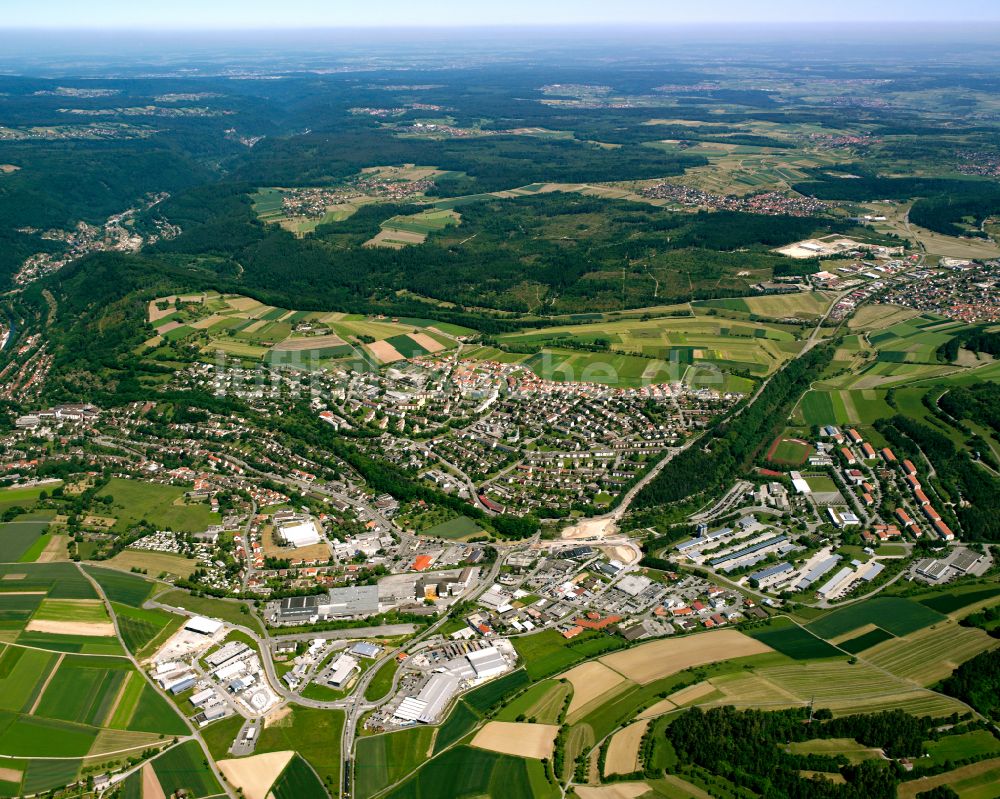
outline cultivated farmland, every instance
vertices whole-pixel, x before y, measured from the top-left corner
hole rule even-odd
[[[356,745],[355,771],[356,795],[361,799],[367,799],[403,778],[427,759],[433,744],[435,729],[430,727],[419,727],[386,734],[359,738]]]
[[[539,759],[551,757],[555,738],[559,729],[557,725],[516,723],[512,722],[492,721],[479,730],[471,742],[471,746],[520,757]]]
[[[852,631],[869,624],[877,625],[894,635],[904,635],[943,620],[944,616],[925,606],[907,599],[895,597],[878,597],[836,610],[806,625],[809,631],[821,637],[829,639]]]
[[[771,652],[771,648],[765,644],[734,630],[722,630],[671,640],[653,641],[630,650],[601,657],[601,662],[628,678],[642,685],[690,667],[730,659]]]

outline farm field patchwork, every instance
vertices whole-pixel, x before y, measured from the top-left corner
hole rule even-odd
[[[119,478],[113,478],[99,490],[102,496],[110,495],[114,501],[107,511],[118,519],[113,531],[123,532],[144,519],[160,529],[169,529],[181,532],[202,532],[209,526],[222,520],[219,514],[212,512],[207,502],[188,503],[184,499],[185,489],[180,487]]]
[[[842,654],[828,643],[802,627],[789,623],[783,623],[779,620],[764,627],[753,630],[748,634],[771,648],[797,660],[836,657]]]
[[[566,698],[573,688],[561,680],[544,680],[537,683],[503,707],[496,719],[502,721],[515,721],[521,716],[529,720],[534,720],[539,723],[550,724],[557,722]]]
[[[272,786],[270,795],[277,799],[299,799],[312,796],[321,797],[325,794],[326,790],[313,770],[305,760],[296,754]]]
[[[446,752],[430,761],[412,777],[387,795],[393,799],[446,799],[450,797],[486,796],[495,799],[552,799],[559,796],[560,790],[547,781],[541,761],[523,759],[479,749],[462,746]]]
[[[218,761],[217,765],[227,781],[233,784],[248,799],[267,799],[272,785],[276,782],[295,756],[294,752],[290,750],[257,754],[238,759],[226,759]]]
[[[478,731],[472,740],[470,746],[519,757],[538,759],[551,758],[555,738],[559,730],[558,725],[491,721]]]
[[[654,641],[629,650],[601,657],[602,663],[633,681],[643,685],[690,667],[719,661],[771,652],[772,648],[757,640],[734,630],[721,630],[689,636],[674,640]]]
[[[436,730],[431,727],[418,727],[380,735],[359,738],[356,745],[355,762],[355,773],[356,795],[362,799],[367,799],[403,778],[426,760],[432,748]]]
[[[637,721],[627,726],[614,734],[609,743],[604,770],[604,776],[615,774],[629,774],[640,770],[639,746],[648,726],[649,721]]]
[[[152,761],[152,767],[161,788],[167,796],[175,795],[182,791],[193,798],[213,796],[222,792],[221,787],[212,772],[204,762],[204,753],[196,741],[186,741],[172,748]]]
[[[898,799],[916,799],[919,793],[924,793],[942,785],[947,785],[959,795],[960,799],[994,799],[1000,790],[1000,758],[992,758],[929,777],[925,777],[901,783],[897,792]]]
[[[891,673],[924,685],[930,685],[948,676],[962,663],[980,653],[1000,645],[998,641],[980,629],[961,627],[956,622],[950,621],[878,645],[864,653],[865,660]]]
[[[28,520],[24,517],[18,517],[12,521],[0,524],[0,562],[16,562],[20,561],[35,562],[48,542],[48,537],[43,535],[48,526],[48,521]]]
[[[897,636],[905,635],[945,619],[941,614],[925,606],[907,599],[895,597],[876,597],[832,612],[806,625],[809,631],[823,638],[832,638],[857,629],[868,624],[874,624]]]

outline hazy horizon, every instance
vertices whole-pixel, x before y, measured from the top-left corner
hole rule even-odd
[[[771,0],[764,6],[739,0],[718,0],[709,7],[652,0],[624,0],[612,6],[596,0],[548,0],[543,4],[526,0],[509,0],[502,4],[473,4],[456,0],[433,0],[417,5],[399,0],[384,0],[377,4],[343,2],[334,4],[312,0],[290,0],[281,4],[219,0],[209,3],[193,0],[141,5],[125,0],[98,0],[84,4],[71,0],[53,0],[42,4],[21,4],[6,10],[0,28],[51,30],[284,30],[330,28],[412,28],[506,26],[526,27],[547,26],[573,27],[593,25],[648,26],[719,25],[784,25],[836,23],[872,24],[881,23],[965,23],[1000,22],[1000,4],[971,0],[954,0],[946,5],[930,0],[889,0],[876,4],[860,0],[844,0],[832,7],[829,3],[791,0]]]

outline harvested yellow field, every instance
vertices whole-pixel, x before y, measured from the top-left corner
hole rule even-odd
[[[143,799],[166,799],[163,789],[155,773],[152,763],[148,762],[142,767],[142,793]]]
[[[266,799],[271,787],[294,755],[293,751],[282,751],[257,755],[246,758],[217,761],[219,769],[230,783],[243,791],[243,795],[249,799]]]
[[[442,344],[430,336],[425,333],[410,333],[406,335],[413,341],[430,352],[436,352],[444,348]]]
[[[640,769],[639,754],[640,745],[649,723],[648,719],[635,722],[615,733],[610,740],[605,761],[604,777],[614,774],[630,774]]]
[[[590,661],[575,667],[561,676],[573,685],[573,696],[567,712],[570,714],[615,688],[625,681],[621,674],[598,661]]]
[[[676,639],[657,640],[626,651],[619,652],[600,658],[601,662],[630,679],[643,685],[692,667],[720,661],[770,652],[770,647],[735,630],[720,630]]]
[[[197,329],[206,329],[219,322],[229,317],[227,317],[217,314],[213,314],[190,323],[190,327]]]
[[[559,730],[557,725],[490,721],[475,736],[471,743],[472,746],[514,756],[539,759],[552,757],[554,742]]]
[[[163,744],[164,740],[156,733],[126,731],[122,730],[102,729],[98,733],[89,751],[88,756],[93,757],[103,755],[107,753],[146,748]]]
[[[670,699],[662,699],[642,712],[636,717],[639,719],[650,719],[670,712],[678,708]]]
[[[779,708],[799,706],[803,704],[802,700],[793,694],[785,690],[777,683],[766,679],[758,674],[738,673],[711,679],[711,684],[723,694],[723,698],[718,700],[717,704],[731,704],[743,707]]]
[[[891,673],[923,685],[930,685],[950,675],[960,664],[982,652],[1000,645],[998,641],[980,629],[961,627],[954,620],[900,638],[884,642],[866,651],[864,655],[865,660]]]
[[[32,619],[25,628],[29,632],[41,632],[62,635],[73,635],[93,637],[112,637],[116,635],[112,622],[65,621]]]
[[[581,799],[636,799],[650,792],[650,787],[644,782],[635,782],[633,783],[620,783],[612,785],[596,787],[591,787],[579,785],[574,786],[574,790]]]
[[[880,330],[908,320],[921,313],[913,309],[892,305],[875,304],[861,306],[848,323],[849,329],[857,329]]]
[[[365,345],[365,348],[378,360],[383,363],[390,363],[404,359],[404,356],[400,353],[388,342],[384,340]]]
[[[226,302],[229,307],[242,312],[254,311],[265,306],[258,301],[252,298],[242,296],[226,297]]]
[[[686,688],[677,691],[670,695],[669,699],[677,706],[681,706],[696,702],[711,694],[715,693],[717,689],[710,682],[702,681]]]
[[[277,344],[272,350],[276,352],[291,351],[299,351],[325,348],[345,345],[346,343],[341,337],[335,334],[303,338],[287,339]]]
[[[36,561],[40,563],[47,563],[70,560],[67,553],[67,544],[69,540],[69,536],[57,534],[52,534],[45,548]]]

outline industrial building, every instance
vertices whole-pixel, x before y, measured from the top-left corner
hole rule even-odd
[[[328,677],[326,681],[331,687],[339,689],[345,686],[350,680],[355,671],[357,671],[359,667],[358,661],[349,655],[344,654],[331,664]]]
[[[295,548],[299,548],[314,545],[320,543],[322,539],[315,522],[311,520],[298,521],[278,527],[278,536],[285,545]]]
[[[356,586],[330,589],[327,595],[316,595],[285,598],[272,607],[271,618],[281,624],[290,624],[311,623],[321,619],[366,616],[377,614],[380,610],[378,585]]]
[[[224,623],[219,620],[199,616],[189,619],[184,626],[185,630],[208,636],[213,636],[224,627]]]
[[[438,673],[433,675],[416,697],[406,697],[395,712],[394,718],[401,722],[417,722],[431,724],[439,720],[452,699],[457,693],[461,684],[461,679],[454,675],[446,673]]]

